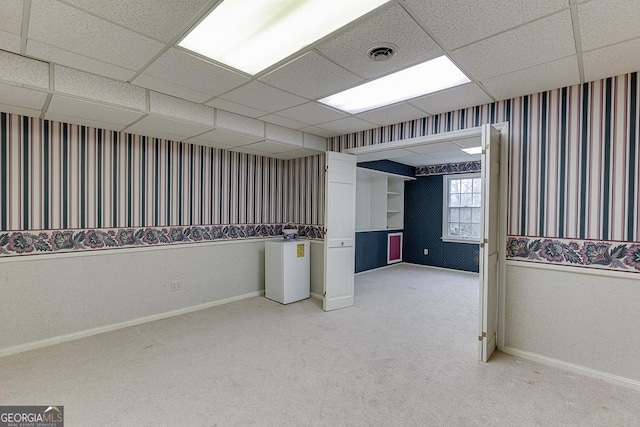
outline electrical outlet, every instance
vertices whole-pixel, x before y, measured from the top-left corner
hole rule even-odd
[[[182,284],[179,282],[172,282],[170,286],[171,293],[172,292],[178,291],[182,290]]]
[[[429,250],[425,248],[423,251],[424,255],[428,255],[429,251]]]

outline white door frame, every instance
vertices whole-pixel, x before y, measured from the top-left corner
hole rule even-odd
[[[508,152],[510,128],[509,122],[502,122],[491,125],[500,132],[501,151],[500,174],[500,188],[507,190],[500,192],[502,196],[499,201],[499,240],[498,244],[500,256],[498,262],[498,326],[497,347],[500,351],[504,347],[505,327],[505,291],[507,226],[507,197],[510,192],[508,174]],[[472,128],[435,134],[431,135],[348,149],[342,152],[353,154],[383,153],[386,151],[426,145],[435,143],[467,138],[482,135],[482,126]]]

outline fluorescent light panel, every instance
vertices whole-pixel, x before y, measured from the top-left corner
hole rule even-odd
[[[323,103],[347,112],[354,114],[424,95],[470,82],[469,78],[445,55],[425,62],[333,95],[318,100]]]
[[[224,0],[179,43],[180,46],[253,75],[261,71],[383,4],[389,0]]]

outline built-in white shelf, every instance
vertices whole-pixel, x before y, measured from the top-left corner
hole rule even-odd
[[[357,168],[356,203],[356,231],[376,231],[392,229],[397,230],[403,229],[404,209],[404,181],[413,180],[416,178],[363,168]]]

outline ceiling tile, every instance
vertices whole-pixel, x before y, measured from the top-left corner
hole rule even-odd
[[[0,49],[16,53],[20,53],[21,45],[21,37],[18,35],[0,30]]]
[[[636,0],[600,0],[585,3],[578,5],[578,17],[580,29],[581,45],[583,51],[591,50],[630,39],[640,37],[640,2]]]
[[[211,130],[211,128],[206,126],[194,124],[159,116],[149,115],[126,129],[126,132],[177,141],[182,141]]]
[[[270,141],[263,141],[255,143],[245,146],[244,148],[264,153],[273,154],[286,152],[294,149],[297,147],[292,147],[288,145],[276,142]]]
[[[384,159],[391,159],[395,160],[395,158],[402,157],[411,157],[415,156],[415,154],[405,149],[392,149],[390,150],[386,150],[382,151],[378,154],[383,155],[384,155]]]
[[[480,160],[481,156],[479,155],[473,155],[475,156],[463,154],[461,155],[459,154],[457,155],[442,156],[436,159],[440,161],[436,164],[446,164],[453,163],[468,162]]]
[[[216,116],[216,127],[232,131],[239,133],[257,137],[264,140],[265,130],[265,124],[261,121],[225,111],[218,110]]]
[[[45,89],[49,89],[49,64],[44,62],[28,58],[8,52],[0,51],[0,62],[2,65],[0,68],[0,79],[9,82],[41,88]]]
[[[452,143],[461,148],[481,147],[482,143],[482,139],[481,136],[471,136],[473,137],[469,137],[461,139],[456,139],[451,141]]]
[[[297,106],[286,110],[280,111],[276,114],[299,122],[305,123],[308,125],[313,125],[335,120],[346,117],[348,117],[348,115],[316,103],[312,102]]]
[[[301,131],[295,130],[280,126],[269,123],[267,123],[265,130],[265,136],[267,140],[281,142],[288,144],[303,147],[303,134]]]
[[[415,158],[411,161],[406,164],[408,164],[415,167],[421,166],[434,165],[441,163],[441,161],[440,160],[427,155],[422,155]]]
[[[57,94],[53,96],[45,115],[45,119],[85,125],[113,130],[121,130],[127,125],[143,116],[143,113],[134,111],[78,99],[68,97]]]
[[[485,104],[493,101],[487,94],[474,83],[470,83],[421,97],[413,99],[408,102],[416,107],[433,115],[457,110],[463,108]]]
[[[327,145],[326,138],[321,137],[307,133],[303,133],[303,145],[305,148],[323,152],[326,151]]]
[[[227,69],[204,60],[179,49],[171,48],[162,55],[145,70],[142,75],[151,77],[169,83],[168,90],[174,86],[181,86],[197,93],[202,93],[201,100],[193,100],[197,102],[202,102],[212,97],[223,93],[250,81],[249,77]],[[169,93],[170,95],[181,96],[176,93],[171,93],[166,90],[156,89],[161,92]],[[138,79],[133,82],[137,83]]]
[[[41,114],[41,109],[32,109],[5,104],[2,102],[0,102],[0,112],[7,113],[15,114],[30,117],[40,118]]]
[[[562,87],[568,86],[580,83],[580,77],[576,55],[565,58],[518,71],[481,81],[484,86],[496,100],[502,100]]]
[[[190,138],[183,141],[185,143],[191,144],[196,146],[200,146],[229,150],[235,147],[229,145],[206,141],[197,139],[197,137],[195,138]]]
[[[394,162],[402,163],[407,165],[416,167],[420,166],[424,166],[438,164],[442,163],[442,160],[432,157],[428,155],[413,155],[415,156],[399,157],[393,159]]]
[[[257,142],[263,139],[261,138],[237,133],[220,129],[215,129],[211,131],[197,136],[188,140],[188,142],[193,142],[205,145],[221,148],[241,146]]]
[[[232,151],[242,153],[251,154],[257,156],[267,156],[266,153],[256,150],[247,148],[247,146],[242,146],[238,147],[234,147],[229,149]]]
[[[54,113],[47,112],[44,117],[44,119],[52,121],[96,128],[115,131],[122,131],[125,125],[120,125],[106,122],[95,119],[91,119],[81,118]]]
[[[437,158],[444,162],[448,163],[459,162],[465,162],[472,161],[480,159],[480,155],[469,155],[463,152],[459,151],[456,153],[439,153],[431,156]]]
[[[37,110],[41,110],[47,97],[47,93],[31,89],[15,86],[0,83],[0,100],[1,104]]]
[[[385,9],[366,21],[362,22],[355,26],[316,47],[321,52],[339,65],[364,78],[372,78],[382,76],[415,64],[423,62],[441,55],[443,51],[410,16],[400,5]],[[386,61],[373,61],[367,58],[365,54],[372,45],[381,43],[391,43],[396,45],[399,49],[391,59]]]
[[[56,1],[32,1],[28,37],[69,51],[130,69],[139,69],[164,48],[164,44],[129,30],[123,28],[92,15]]]
[[[419,156],[421,157],[415,159],[415,163],[409,162],[405,163],[411,166],[418,167],[423,166],[438,165],[443,163],[441,160],[433,158],[429,156]],[[402,160],[401,158],[400,160],[396,160],[398,161]]]
[[[357,161],[358,163],[365,162],[381,160],[385,160],[386,159],[386,155],[381,152],[373,152],[375,153],[358,154],[357,157]]]
[[[66,0],[67,3],[125,27],[157,39],[167,42],[179,34],[190,21],[202,8],[208,4],[209,0],[114,0],[109,1],[99,0]]]
[[[299,129],[308,126],[308,124],[300,122],[290,119],[274,114],[268,114],[270,115],[261,116],[259,119],[266,122],[293,129]]]
[[[240,104],[252,107],[270,113],[274,112],[307,102],[306,99],[293,95],[259,82],[255,81],[248,84],[223,95],[221,98]]]
[[[559,13],[457,50],[451,53],[452,58],[474,79],[481,80],[551,61],[576,54],[571,17],[569,10]]]
[[[135,71],[121,67],[102,61],[84,56],[71,52],[30,39],[27,43],[26,53],[31,56],[55,63],[74,68],[83,70],[87,72],[123,81],[128,81],[135,73]]]
[[[4,31],[18,35],[21,34],[23,7],[23,0],[3,0],[0,4],[0,28]]]
[[[205,105],[211,106],[219,109],[238,114],[245,116],[254,118],[262,116],[266,114],[266,112],[230,101],[220,98],[216,98],[212,100],[205,103]]]
[[[441,153],[455,153],[458,155],[462,153],[459,147],[451,142],[441,142],[439,143],[424,144],[406,148],[411,152],[419,154],[428,154],[434,157]]]
[[[405,0],[405,2],[427,26],[434,36],[438,38],[445,49],[454,49],[509,29],[568,7],[568,0],[499,0],[470,2],[466,0],[433,0],[426,2],[422,0]]]
[[[273,154],[269,154],[268,157],[283,160],[292,160],[297,158],[299,157],[291,151],[287,151],[287,152]],[[300,157],[307,157],[305,156],[298,156]]]
[[[339,134],[345,134],[371,129],[377,127],[376,125],[370,122],[354,117],[348,117],[342,119],[317,125],[316,127],[338,133]],[[306,128],[305,127],[304,131],[314,133]]]
[[[258,80],[260,80],[287,91],[310,99],[314,99],[335,93],[361,82],[361,78],[328,60],[313,51],[311,51],[273,71]]]
[[[55,91],[63,93],[73,95],[102,102],[114,104],[133,109],[146,110],[146,94],[143,88],[126,83],[91,74],[62,66],[55,66],[54,73]]]
[[[381,126],[405,122],[411,120],[425,117],[427,114],[423,111],[407,103],[401,103],[381,108],[358,114],[357,117],[361,118]]]
[[[184,86],[156,78],[145,74],[141,74],[133,80],[133,84],[159,92],[188,100],[194,102],[200,103],[210,98],[210,95],[197,90],[188,88]]]
[[[203,124],[203,125],[213,127],[215,126],[215,109],[210,107],[173,97],[155,92],[150,92],[150,112],[180,119],[191,122]]]
[[[590,81],[636,71],[640,70],[640,37],[626,42],[583,53],[583,61],[585,80]]]
[[[315,156],[322,153],[317,151],[306,149],[294,149],[286,152],[274,154],[270,155],[270,157],[286,160],[302,158],[306,157]]]
[[[299,129],[301,130],[308,133],[318,136],[326,138],[328,138],[340,135],[340,133],[338,132],[320,128],[315,126],[310,126],[305,128]]]

